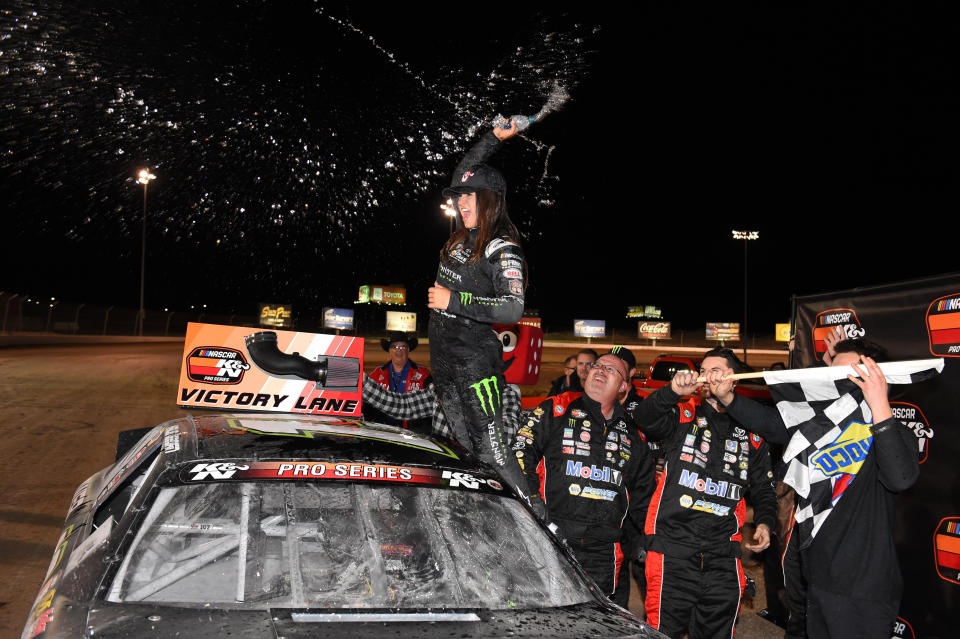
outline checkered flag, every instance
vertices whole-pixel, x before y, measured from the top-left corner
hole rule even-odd
[[[872,446],[872,414],[859,387],[847,378],[848,373],[860,378],[861,373],[848,366],[778,371],[767,371],[762,374],[791,437],[782,457],[788,465],[784,481],[795,489],[799,498],[796,520],[800,528],[802,548],[809,544],[856,475]],[[888,384],[914,383],[930,378],[942,371],[944,363],[942,359],[935,359],[879,363]]]

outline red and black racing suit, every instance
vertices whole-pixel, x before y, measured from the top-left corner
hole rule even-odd
[[[432,310],[429,327],[431,358],[437,396],[456,439],[480,458],[496,468],[522,492],[526,492],[524,479],[515,458],[510,452],[510,441],[504,433],[501,394],[505,387],[502,345],[491,324],[514,324],[521,318],[524,305],[524,256],[520,246],[506,238],[494,238],[483,247],[483,253],[477,261],[469,261],[478,229],[470,229],[467,239],[453,247],[439,265],[435,281],[452,291],[447,310]],[[455,174],[484,161],[500,141],[491,132],[484,135],[462,160]]]
[[[706,401],[697,406],[692,400],[680,403],[681,397],[666,385],[638,405],[633,415],[648,438],[662,441],[665,462],[646,517],[647,623],[671,637],[678,637],[689,628],[690,639],[709,637],[731,637],[746,578],[740,562],[741,532],[746,510],[744,494],[750,491],[755,523],[775,527],[776,503],[767,442],[743,429],[725,413],[718,412]]]
[[[617,589],[618,602],[625,607],[630,588],[616,588],[623,557],[620,545],[622,527],[628,516],[637,522],[642,522],[653,488],[653,462],[646,445],[636,437],[633,425],[618,403],[611,418],[604,419],[598,402],[578,393],[566,393],[548,399],[531,413],[518,431],[514,449],[533,494],[539,494],[545,503],[548,521],[555,523],[586,571],[609,597]]]

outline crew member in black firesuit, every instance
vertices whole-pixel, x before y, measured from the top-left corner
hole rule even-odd
[[[620,571],[624,558],[620,542],[625,520],[643,521],[653,488],[653,462],[646,445],[636,437],[633,424],[620,405],[619,394],[626,390],[628,368],[623,359],[609,352],[594,362],[588,375],[584,394],[569,392],[548,399],[537,407],[518,431],[513,448],[528,480],[529,490],[546,504],[547,520],[555,524],[587,572],[603,591],[625,608],[629,598],[629,579],[620,584]]]
[[[687,630],[691,639],[731,637],[746,579],[741,563],[741,529],[745,518],[744,494],[750,490],[756,528],[753,543],[745,547],[758,552],[770,545],[770,531],[775,522],[776,504],[767,443],[732,420],[713,395],[716,387],[698,383],[696,372],[678,372],[669,385],[659,389],[638,405],[635,416],[647,437],[662,442],[665,462],[647,514],[645,529],[646,539],[647,623],[671,637],[679,637]],[[730,349],[714,349],[705,354],[699,375],[715,371],[729,375],[742,366]],[[698,405],[693,399],[681,401],[682,397],[700,390],[702,400]]]
[[[618,582],[618,590],[615,599],[619,603],[620,590],[624,584],[628,584],[631,569],[641,593],[645,599],[646,588],[644,566],[646,552],[643,542],[644,520],[634,521],[628,518],[624,523],[622,545],[625,557]],[[620,393],[619,401],[626,414],[632,419],[639,439],[646,442],[654,461],[656,477],[662,470],[662,450],[659,442],[646,441],[635,420],[634,416],[643,398],[637,393],[632,381],[636,373],[636,358],[628,348],[616,345],[610,352],[624,360],[628,368],[628,388]]]
[[[526,268],[519,233],[508,215],[505,198],[506,186],[501,174],[484,163],[501,142],[516,135],[518,128],[508,121],[509,128],[496,128],[485,134],[460,162],[444,195],[452,199],[457,212],[456,228],[442,249],[435,285],[428,290],[428,305],[432,310],[429,327],[431,358],[438,398],[457,440],[481,459],[497,468],[520,492],[526,492],[523,477],[503,430],[503,411],[501,395],[505,387],[501,342],[491,323],[513,324],[521,318],[524,304]]]

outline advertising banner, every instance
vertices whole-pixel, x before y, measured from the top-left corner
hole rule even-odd
[[[626,318],[643,318],[658,319],[662,317],[662,309],[651,305],[647,305],[643,306],[631,306],[627,307]]]
[[[605,320],[591,320],[575,319],[574,324],[574,336],[592,338],[605,336]]]
[[[791,333],[791,327],[789,323],[775,323],[775,337],[776,341],[785,342],[789,342]]]
[[[361,416],[361,387],[363,364],[363,339],[350,337],[287,331],[266,331],[244,327],[188,323],[176,404],[182,407],[238,411],[274,412],[350,416]]]
[[[323,327],[342,330],[352,330],[354,326],[354,313],[353,309],[334,308],[325,308],[323,314]]]
[[[416,313],[412,312],[398,311],[386,311],[386,331],[396,331],[408,333],[415,333],[417,328],[416,319]]]
[[[288,304],[259,304],[259,324],[261,327],[274,328],[293,328],[292,311],[292,306]]]
[[[359,287],[357,303],[368,303],[391,304],[402,305],[406,303],[406,287],[397,286],[363,285]]]
[[[942,374],[920,384],[889,385],[892,413],[916,436],[920,475],[915,485],[898,496],[894,534],[904,582],[899,618],[894,627],[894,636],[915,636],[896,633],[898,628],[911,628],[916,637],[956,635],[956,620],[960,618],[960,482],[957,469],[960,444],[960,337],[955,328],[960,324],[960,272],[874,287],[794,298],[795,349],[791,355],[791,367],[810,367],[821,361],[826,347],[822,340],[827,331],[839,328],[849,337],[862,337],[886,348],[892,361],[944,357],[945,365]]]
[[[723,342],[728,341],[736,341],[740,339],[740,323],[723,323],[707,322],[705,336],[707,340],[715,340]]]
[[[646,339],[671,339],[671,323],[662,321],[656,322],[642,321],[638,323],[638,337]]]

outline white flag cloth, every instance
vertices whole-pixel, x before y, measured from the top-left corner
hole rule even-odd
[[[847,487],[855,478],[873,443],[871,412],[859,387],[847,378],[848,374],[858,377],[862,374],[850,366],[840,366],[764,372],[763,376],[790,436],[783,458],[788,467],[784,480],[796,490],[799,500],[796,516],[804,546],[809,544],[842,496]],[[880,368],[889,384],[903,384],[923,381],[943,371],[944,359],[932,359],[879,363]]]

